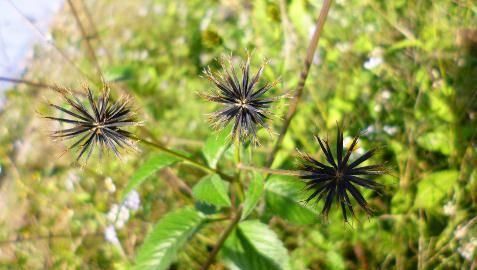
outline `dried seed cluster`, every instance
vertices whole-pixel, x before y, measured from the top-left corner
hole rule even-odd
[[[226,127],[229,123],[233,122],[232,137],[237,138],[243,143],[249,140],[257,143],[256,133],[259,127],[269,128],[266,123],[270,116],[270,107],[272,102],[281,97],[263,97],[275,84],[270,82],[259,87],[259,81],[265,65],[262,65],[253,77],[250,73],[250,58],[241,64],[240,72],[239,76],[230,58],[221,60],[222,72],[212,73],[209,68],[204,71],[206,77],[217,87],[207,93],[200,93],[204,98],[210,101],[221,104],[221,108],[217,111],[211,114],[210,120],[214,127],[221,128]]]
[[[46,116],[46,118],[71,126],[53,132],[52,137],[67,140],[77,139],[68,148],[78,150],[77,161],[84,157],[87,162],[95,147],[99,149],[100,156],[105,150],[111,150],[118,158],[122,148],[134,149],[133,140],[135,136],[124,128],[139,125],[138,121],[134,117],[127,98],[116,101],[111,100],[109,87],[105,87],[100,97],[95,98],[90,88],[85,88],[86,99],[79,98],[66,90],[58,90],[70,108],[63,107],[53,104],[49,104],[67,117]],[[355,137],[350,146],[345,153],[343,142],[343,133],[338,126],[336,149],[336,160],[327,140],[315,137],[326,158],[325,164],[304,153],[300,153],[302,162],[302,179],[311,193],[305,202],[313,200],[325,202],[321,213],[327,218],[334,200],[341,206],[344,221],[348,221],[348,213],[354,216],[354,211],[351,200],[352,197],[366,213],[370,214],[371,210],[358,187],[379,191],[383,186],[373,180],[373,176],[381,175],[387,172],[383,165],[375,165],[359,166],[374,155],[374,149],[367,152],[353,161],[350,158],[357,145],[359,136]],[[257,142],[257,130],[261,127],[268,129],[266,122],[270,116],[270,107],[279,97],[267,97],[263,96],[275,85],[272,83],[258,84],[265,65],[262,65],[252,77],[250,70],[250,58],[241,64],[239,75],[230,58],[224,58],[221,62],[222,71],[213,74],[209,68],[204,71],[206,77],[214,84],[215,88],[207,93],[200,93],[205,99],[220,104],[221,108],[212,114],[210,119],[216,127],[223,128],[232,122],[232,138],[238,139],[242,144],[249,141]]]
[[[113,101],[110,96],[110,91],[108,87],[105,87],[101,96],[95,99],[90,88],[85,89],[87,99],[83,100],[72,94],[67,89],[59,92],[70,108],[66,108],[53,104],[49,105],[67,115],[64,117],[59,117],[47,116],[46,118],[71,126],[51,133],[53,138],[65,140],[76,140],[68,149],[78,149],[77,161],[84,157],[87,162],[94,148],[98,148],[100,155],[107,149],[113,151],[118,158],[120,157],[120,149],[125,148],[129,148],[134,149],[134,145],[132,140],[133,134],[123,128],[130,126],[135,126],[139,124],[134,117],[127,99],[121,99],[117,101]]]
[[[312,191],[311,195],[305,200],[308,202],[313,199],[319,200],[324,200],[324,205],[322,210],[322,214],[327,217],[334,200],[341,205],[343,219],[348,220],[347,212],[355,215],[350,197],[350,194],[359,205],[366,213],[370,214],[371,210],[358,188],[358,186],[376,191],[384,187],[372,179],[373,176],[382,175],[387,172],[383,165],[370,165],[357,167],[374,155],[376,150],[372,149],[351,162],[350,157],[358,142],[359,136],[355,137],[346,152],[344,152],[343,138],[343,134],[338,126],[336,148],[336,160],[333,154],[328,141],[315,137],[320,147],[326,158],[327,164],[322,163],[307,154],[301,153],[302,165],[302,170],[306,173],[301,177],[306,183],[307,189]]]

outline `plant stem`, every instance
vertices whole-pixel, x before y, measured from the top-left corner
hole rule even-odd
[[[234,185],[238,195],[240,201],[243,201],[244,199],[244,194],[243,187],[241,183],[241,170],[237,169],[236,172],[236,181],[232,184]],[[235,160],[236,164],[240,164],[241,162],[241,154],[242,146],[239,139],[237,138],[234,143],[235,149]]]
[[[38,88],[44,88],[51,89],[60,93],[65,91],[65,88],[60,87],[55,85],[47,84],[47,83],[31,81],[22,79],[12,78],[0,76],[0,81],[8,82],[13,83],[19,84],[23,84]],[[83,96],[84,92],[77,90],[71,89],[67,89],[73,93],[78,94]]]
[[[201,270],[207,270],[211,266],[214,261],[217,254],[228,237],[233,230],[237,225],[241,219],[241,215],[242,209],[240,206],[239,208],[232,219],[230,223],[223,232],[213,249],[209,255],[209,256],[204,264],[201,268]]]
[[[241,145],[239,139],[237,139],[234,141],[235,151],[235,162],[238,164],[242,163],[241,162]],[[240,181],[240,174],[241,174],[240,170],[237,170],[237,180]]]
[[[299,81],[297,86],[295,90],[295,95],[291,104],[290,105],[279,136],[274,146],[267,162],[267,167],[269,167],[273,164],[276,154],[280,147],[285,136],[289,126],[292,119],[295,115],[297,110],[298,105],[301,100],[303,93],[303,91],[309,72],[318,43],[332,2],[332,0],[324,0],[320,13],[318,20],[317,20],[314,33],[308,47],[304,65],[303,69],[301,72]]]
[[[307,172],[301,171],[286,170],[278,169],[274,169],[259,167],[244,165],[240,163],[236,167],[240,170],[256,171],[263,172],[269,174],[279,175],[296,176],[302,176],[307,174]]]
[[[39,82],[35,82],[27,80],[19,79],[4,77],[0,76],[0,81],[15,83],[20,83],[40,88],[50,88],[56,90],[60,90],[61,88],[57,86],[51,85],[45,83]]]
[[[92,15],[89,9],[84,0],[80,0],[80,2],[82,6],[90,27],[93,33],[92,35],[96,38],[101,48],[105,48],[101,37],[94,21],[92,17]],[[106,49],[104,50],[105,54],[110,65],[113,62],[112,59],[110,52]]]
[[[184,181],[175,174],[174,173],[170,168],[168,168],[163,172],[173,181],[170,181],[173,186],[174,190],[177,183],[178,190],[189,198],[189,199],[192,198],[192,190],[185,181]],[[160,140],[149,130],[143,126],[139,126],[139,127],[143,132],[149,136],[152,141],[157,144],[160,144]]]
[[[155,148],[161,151],[169,154],[184,161],[185,162],[206,172],[214,174],[218,174],[224,180],[231,182],[233,182],[233,178],[216,169],[214,169],[198,162],[182,154],[175,151],[169,149],[162,145],[158,143],[139,138],[135,137],[132,139],[135,139],[145,144]]]
[[[81,21],[78,14],[77,10],[74,5],[72,0],[68,0],[68,4],[73,14],[79,29],[84,40],[90,57],[98,73],[101,78],[103,77],[101,67],[100,67],[98,59],[89,39],[86,30]]]
[[[189,199],[192,198],[192,190],[187,183],[175,174],[172,169],[168,168],[167,167],[164,171],[165,177],[166,175],[165,180],[171,185],[173,189],[180,193],[184,195]]]

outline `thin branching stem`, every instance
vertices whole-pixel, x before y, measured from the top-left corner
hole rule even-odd
[[[236,167],[240,170],[245,170],[249,171],[262,172],[268,174],[280,175],[293,176],[302,176],[306,174],[307,174],[307,172],[301,171],[288,170],[278,169],[273,169],[261,167],[250,166],[239,163]]]
[[[12,78],[0,76],[0,81],[8,82],[13,83],[19,84],[23,84],[34,87],[38,88],[42,88],[51,89],[60,92],[64,92],[65,90],[64,88],[54,85],[49,84],[42,82],[38,82],[27,80],[15,78]],[[70,91],[75,94],[84,95],[84,92],[72,89]]]
[[[83,9],[89,24],[93,33],[92,34],[97,40],[100,47],[101,48],[105,48],[104,43],[101,37],[94,21],[91,13],[89,9],[84,0],[80,0]],[[106,56],[109,63],[112,63],[112,57],[109,51],[105,49],[104,51]]]
[[[241,163],[241,144],[239,139],[237,137],[234,141],[235,151],[235,161],[237,164]],[[241,173],[241,171],[239,170],[237,170],[237,180],[240,181]]]
[[[139,138],[135,137],[133,138],[144,144],[155,148],[170,155],[182,160],[187,163],[208,173],[217,174],[224,180],[231,182],[233,182],[234,179],[230,176],[216,169],[210,167],[204,164],[202,164],[178,152],[171,150],[164,146],[158,143]]]
[[[164,171],[165,177],[166,180],[173,189],[179,193],[183,194],[184,195],[189,199],[193,198],[192,191],[192,190],[186,182],[176,175],[172,169],[168,168],[167,167]]]
[[[240,221],[241,219],[242,208],[240,206],[232,218],[230,223],[229,224],[225,229],[218,240],[213,249],[210,253],[206,261],[201,268],[201,270],[208,270],[214,261],[217,254],[220,250],[223,245],[230,234],[236,227]]]
[[[50,88],[56,90],[60,90],[61,88],[57,86],[53,85],[51,85],[41,82],[37,82],[21,79],[12,78],[0,76],[0,81],[8,82],[13,83],[20,83],[35,87],[42,88]]]
[[[37,33],[44,41],[45,42],[50,45],[60,54],[62,58],[70,64],[79,73],[85,78],[86,78],[92,82],[96,82],[98,80],[95,80],[80,68],[72,59],[68,57],[66,53],[57,46],[51,39],[47,38],[33,22],[16,6],[12,0],[8,0],[8,2],[24,20],[29,26],[33,28]]]
[[[192,190],[189,186],[188,184],[175,174],[172,170],[168,169],[166,169],[164,173],[170,177],[172,181],[170,182],[174,185],[177,185],[178,190],[189,198],[189,199],[192,198]],[[148,129],[142,126],[138,127],[155,143],[160,144],[160,140]]]
[[[304,65],[303,69],[300,74],[300,78],[297,86],[295,90],[295,94],[289,108],[282,127],[277,140],[274,146],[267,162],[267,167],[269,167],[273,164],[276,154],[280,147],[285,136],[291,121],[295,115],[297,110],[298,105],[301,100],[303,94],[303,90],[305,85],[317,46],[325,23],[332,1],[333,0],[324,0],[320,13],[318,20],[317,20],[314,33],[308,47]]]
[[[98,75],[102,78],[102,71],[96,54],[92,46],[85,28],[83,24],[80,19],[78,12],[72,0],[68,0],[68,5],[69,5],[77,24],[83,38],[85,42],[89,56],[91,59],[97,71]]]
[[[243,201],[244,197],[243,187],[241,183],[241,170],[237,169],[236,172],[236,180],[234,184],[236,188],[238,196],[241,201]],[[234,145],[235,147],[235,160],[236,164],[240,164],[242,159],[242,145],[238,137],[237,139],[236,137]]]

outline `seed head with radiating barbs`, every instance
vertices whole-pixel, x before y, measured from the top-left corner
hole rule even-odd
[[[250,56],[246,61],[241,64],[241,76],[238,75],[231,58],[223,58],[220,63],[222,71],[214,73],[208,67],[204,72],[205,76],[217,87],[208,93],[201,93],[201,96],[210,101],[221,104],[221,108],[210,115],[210,122],[217,128],[223,128],[232,122],[233,123],[232,134],[232,139],[237,138],[242,142],[249,140],[256,142],[256,132],[261,127],[268,129],[266,122],[271,116],[270,108],[271,104],[281,97],[263,97],[276,83],[267,83],[263,85],[258,84],[264,68],[264,64],[259,68],[255,75],[251,76],[250,71]]]
[[[359,166],[375,154],[376,149],[372,149],[350,163],[350,156],[357,146],[359,136],[355,136],[345,154],[343,142],[343,134],[338,126],[336,148],[336,159],[334,157],[328,141],[315,136],[325,157],[327,162],[323,163],[304,153],[300,153],[302,161],[302,168],[303,173],[301,178],[306,184],[306,189],[312,193],[305,201],[308,202],[313,199],[317,201],[324,200],[324,205],[322,209],[322,213],[325,219],[328,215],[334,200],[341,206],[343,218],[348,221],[347,214],[349,211],[354,217],[354,212],[351,200],[351,196],[368,215],[372,212],[361,192],[358,187],[379,191],[383,188],[383,185],[374,181],[372,176],[382,175],[387,173],[385,166],[380,164],[375,165]]]
[[[57,116],[46,116],[46,118],[68,125],[69,127],[55,131],[50,135],[54,138],[64,140],[76,140],[69,147],[69,149],[77,149],[79,152],[77,156],[77,162],[83,157],[88,160],[95,147],[99,149],[100,157],[105,150],[110,150],[120,159],[120,150],[124,148],[135,149],[133,138],[133,134],[123,128],[139,125],[139,122],[135,119],[127,98],[122,98],[114,102],[110,96],[110,90],[108,86],[104,86],[101,96],[95,99],[91,89],[85,86],[86,99],[76,96],[66,89],[58,90],[64,100],[68,105],[67,107],[51,104],[49,105],[67,116],[55,117]]]

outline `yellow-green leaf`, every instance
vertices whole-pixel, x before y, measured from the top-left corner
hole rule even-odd
[[[125,188],[122,193],[122,199],[131,191],[137,188],[141,184],[150,176],[157,172],[159,170],[163,168],[171,165],[180,160],[179,159],[169,154],[163,153],[158,154],[154,155],[144,162],[136,171],[130,178]]]
[[[429,174],[418,183],[418,190],[414,205],[417,208],[432,208],[438,206],[441,200],[448,194],[452,191],[452,187],[456,182],[459,175],[459,171],[455,170],[443,170],[445,171],[440,171]]]
[[[262,175],[258,173],[254,173],[254,175],[253,179],[251,179],[248,189],[246,193],[245,198],[243,205],[242,219],[245,219],[253,210],[259,201],[263,193],[264,187],[264,182],[263,175]]]
[[[192,191],[194,198],[201,202],[202,202],[214,205],[218,207],[229,207],[231,204],[228,194],[228,183],[222,180],[219,176],[214,174],[215,175],[209,175],[203,178],[194,186]]]

